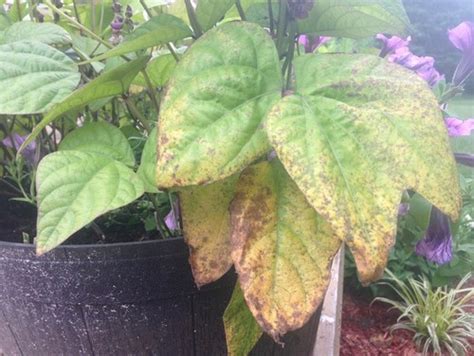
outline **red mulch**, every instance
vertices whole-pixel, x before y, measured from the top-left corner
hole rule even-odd
[[[394,331],[392,335],[388,332],[388,328],[395,323],[399,314],[395,311],[388,311],[389,307],[381,303],[374,303],[371,306],[369,302],[359,297],[355,297],[345,294],[343,301],[341,343],[341,356],[409,356],[419,355],[416,351],[416,347],[412,340],[413,333],[403,330]]]

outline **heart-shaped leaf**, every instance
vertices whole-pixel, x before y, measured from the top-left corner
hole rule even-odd
[[[68,32],[60,26],[50,23],[36,23],[28,21],[24,21],[20,22],[16,22],[5,30],[0,40],[0,44],[24,41],[36,41],[51,45],[62,45],[71,43],[72,39]]]
[[[409,20],[406,14],[401,0],[314,0],[314,6],[306,19],[302,19],[298,21],[298,29],[300,33],[314,33],[320,35],[337,37],[360,38],[368,37],[380,33],[385,33],[400,34],[404,33],[409,25]]]
[[[40,113],[46,111],[53,105],[61,101],[72,92],[79,82],[80,76],[77,66],[69,57],[54,48],[40,42],[23,41],[6,44],[0,46],[0,89],[0,114],[27,114]]]
[[[420,78],[402,67],[371,55],[333,54],[335,55],[301,56],[295,60],[297,90],[295,95],[284,97],[272,110],[267,120],[267,131],[270,139],[286,169],[311,204],[329,223],[338,237],[345,240],[355,257],[361,281],[367,283],[381,276],[385,267],[389,251],[394,244],[398,209],[402,192],[407,189],[414,189],[454,219],[458,216],[460,197],[456,166],[451,152],[446,130],[437,101],[427,84]]]
[[[248,355],[260,338],[263,333],[257,322],[256,322],[245,301],[241,288],[237,283],[235,287],[230,301],[225,311],[223,318],[226,336],[227,350],[229,356],[241,356]]]
[[[53,121],[69,111],[81,109],[86,105],[96,100],[125,93],[138,72],[144,68],[149,58],[150,57],[141,57],[137,59],[123,64],[101,75],[81,88],[75,91],[52,109],[33,130],[30,135],[20,148],[21,152],[41,131],[45,127]]]
[[[281,77],[278,57],[273,42],[264,29],[253,24],[233,22],[225,24],[211,30],[194,43],[179,63],[170,82],[167,94],[162,105],[162,112],[159,123],[158,160],[157,177],[159,186],[166,187],[192,185],[210,182],[225,178],[241,170],[270,149],[269,144],[261,124],[270,106],[280,97],[281,85]]]
[[[230,221],[229,206],[234,194],[237,176],[233,176],[226,179],[208,185],[187,187],[179,190],[180,204],[183,223],[185,240],[190,248],[190,255],[189,259],[192,269],[195,282],[198,286],[210,283],[218,279],[228,271],[232,265],[230,242]]]
[[[42,254],[54,248],[63,242],[71,235],[102,214],[125,205],[140,197],[144,191],[141,179],[129,168],[122,163],[102,155],[77,151],[60,151],[48,155],[40,162],[36,178],[38,197],[37,253]]]
[[[101,55],[94,58],[95,61],[102,60],[110,57],[122,55],[144,49],[164,44],[169,42],[173,42],[187,37],[191,37],[192,33],[188,25],[178,18],[174,16],[166,14],[161,14],[152,18],[137,28],[135,30],[131,35],[127,37],[125,41],[118,46],[108,51]]]
[[[82,127],[74,130],[63,139],[59,147],[60,151],[72,150],[84,152],[89,152],[104,155],[132,167],[135,165],[135,158],[131,147],[127,139],[120,129],[106,122],[95,122],[86,124]]]
[[[342,243],[331,231],[328,224],[320,217],[308,203],[302,193],[288,175],[278,160],[274,160],[270,163],[264,162],[248,167],[242,174],[237,184],[236,194],[231,206],[232,235],[231,233],[232,256],[242,290],[249,307],[260,326],[276,340],[288,331],[302,327],[309,319],[323,299],[329,280],[331,260]]]

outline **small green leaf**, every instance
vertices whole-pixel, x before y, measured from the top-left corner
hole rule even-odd
[[[157,151],[157,128],[155,127],[149,134],[148,138],[145,144],[143,149],[139,167],[137,173],[143,181],[145,187],[145,191],[149,193],[156,193],[158,192],[155,175],[156,171]]]
[[[4,31],[3,36],[0,40],[0,44],[24,41],[36,41],[51,45],[62,45],[71,43],[72,39],[68,32],[60,26],[50,23],[36,23],[28,21],[21,21],[13,24]]]
[[[235,4],[235,0],[221,0],[217,1],[213,0],[200,0],[197,5],[196,10],[196,16],[201,27],[203,31],[207,31],[224,17],[227,11]]]
[[[154,87],[164,87],[168,82],[177,64],[175,58],[170,54],[166,54],[153,59],[147,64],[146,70],[151,82]],[[147,85],[142,73],[140,73],[135,79],[133,83],[134,84],[146,87]]]
[[[36,178],[38,198],[37,251],[39,255],[49,251],[59,245],[75,232],[102,214],[130,203],[143,194],[143,185],[139,177],[129,168],[122,163],[102,155],[76,151],[60,151],[48,155],[40,162]]]
[[[266,136],[261,125],[267,111],[280,96],[281,90],[281,77],[279,61],[273,42],[264,29],[256,25],[242,22],[235,22],[221,25],[211,30],[194,43],[178,64],[168,87],[167,94],[164,99],[159,124],[158,161],[157,176],[159,186],[165,187],[194,185],[223,179],[241,170],[270,149]]]
[[[120,129],[106,122],[95,122],[86,124],[82,127],[74,130],[65,137],[60,143],[59,150],[63,151],[70,150],[93,153],[107,156],[124,164],[133,167],[135,164],[135,158],[131,147],[127,139]]]
[[[192,36],[192,33],[189,27],[180,19],[174,16],[166,14],[161,14],[152,18],[136,29],[123,43],[99,56],[92,59],[97,61],[114,56],[123,55],[132,52],[172,42]]]
[[[0,30],[4,30],[12,24],[12,22],[8,15],[2,6],[1,8],[0,6]],[[2,35],[0,32],[0,37],[1,39]]]
[[[235,196],[230,209],[232,226],[231,239],[232,257],[247,304],[259,325],[276,340],[287,332],[301,327],[308,321],[323,299],[330,278],[330,264],[341,243],[324,220],[313,209],[277,159],[269,163],[265,161],[247,168],[241,175],[237,184]]]
[[[227,345],[227,351],[229,356],[247,356],[251,351],[262,335],[263,333],[246,304],[242,291],[238,283],[237,283],[235,287],[230,301],[225,311],[223,318]]]
[[[181,212],[184,230],[184,238],[190,249],[189,261],[191,265],[195,282],[199,286],[214,282],[225,274],[232,265],[230,238],[230,221],[229,206],[234,196],[235,185],[239,176],[235,175],[226,179],[206,185],[186,187],[179,190]]]
[[[398,209],[402,193],[408,189],[414,189],[454,219],[458,217],[460,205],[460,191],[457,171],[441,112],[437,101],[427,84],[415,74],[397,65],[372,55],[323,54],[300,56],[295,61],[297,90],[295,94],[283,98],[269,113],[266,127],[269,138],[286,169],[316,211],[327,220],[338,237],[346,241],[356,261],[361,282],[368,283],[380,277],[386,265],[389,252],[395,241]]]
[[[315,0],[313,8],[307,18],[298,21],[298,29],[300,33],[314,33],[320,35],[338,37],[359,38],[368,37],[380,33],[404,34],[409,24],[409,20],[406,14],[401,0],[346,0],[342,1],[330,0]]]
[[[45,127],[53,121],[69,111],[81,109],[87,104],[96,100],[125,93],[138,72],[144,68],[149,58],[150,57],[141,57],[133,61],[121,65],[101,75],[84,86],[74,92],[53,108],[33,130],[31,134],[20,147],[20,151],[34,139],[41,131]]]
[[[77,66],[68,56],[54,48],[40,42],[29,42],[25,41],[0,45],[0,94],[0,114],[29,114],[45,112],[53,105],[61,101],[72,92],[79,82],[80,76]]]

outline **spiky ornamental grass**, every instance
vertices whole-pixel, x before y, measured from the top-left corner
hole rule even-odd
[[[434,289],[424,275],[420,280],[410,279],[406,282],[399,279],[387,269],[388,282],[380,282],[389,286],[397,293],[401,300],[394,300],[380,297],[373,300],[380,301],[392,305],[391,309],[395,309],[401,312],[396,324],[391,327],[390,331],[405,329],[415,333],[413,339],[417,346],[421,350],[423,355],[427,355],[431,351],[440,356],[444,351],[456,356],[464,355],[472,348],[471,343],[474,336],[474,314],[468,311],[474,298],[474,288],[462,288],[471,277],[471,273],[465,276],[453,290],[445,286]]]

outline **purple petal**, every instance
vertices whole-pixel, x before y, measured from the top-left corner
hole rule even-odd
[[[400,216],[404,216],[408,214],[410,208],[410,204],[408,203],[401,203],[400,205],[399,203],[398,215]]]
[[[393,36],[389,38],[382,34],[378,34],[377,36],[376,34],[376,39],[382,41],[383,46],[380,53],[380,57],[385,57],[390,54],[392,54],[398,50],[402,48],[407,47],[411,41],[411,37],[410,36],[405,39],[402,38],[397,36]]]
[[[453,137],[460,136],[468,136],[470,135],[472,130],[474,130],[474,119],[470,119],[462,120],[455,118],[451,117],[445,119],[445,123],[448,130],[448,134]]]
[[[474,23],[469,21],[465,21],[460,24],[456,27],[452,29],[448,30],[448,35],[449,39],[454,46],[458,49],[464,53],[473,51],[474,46]]]
[[[431,213],[430,222],[424,238],[417,243],[415,250],[417,254],[424,257],[430,261],[439,264],[444,264],[450,262],[452,259],[452,236],[448,217],[433,205]]]
[[[298,43],[304,46],[305,52],[306,53],[311,53],[313,52],[322,45],[331,39],[331,37],[323,36],[322,36],[301,35],[298,39]]]
[[[170,211],[166,216],[164,220],[165,223],[169,230],[174,231],[179,230],[178,221],[178,216],[175,215],[175,211],[179,216],[179,203],[176,199],[173,203],[173,207]]]
[[[454,153],[454,155],[456,162],[470,167],[474,167],[474,155],[470,154],[462,153]]]
[[[464,82],[474,70],[474,22],[466,21],[460,24],[456,27],[448,31],[449,38],[453,45],[463,53],[461,60],[456,69],[453,79],[453,84],[457,86],[463,84]]]
[[[21,136],[15,133],[10,136],[3,139],[1,142],[3,146],[14,149],[16,151],[25,141],[28,136],[29,135]],[[27,145],[21,154],[28,163],[32,165],[36,163],[35,161],[36,143],[33,141]]]

